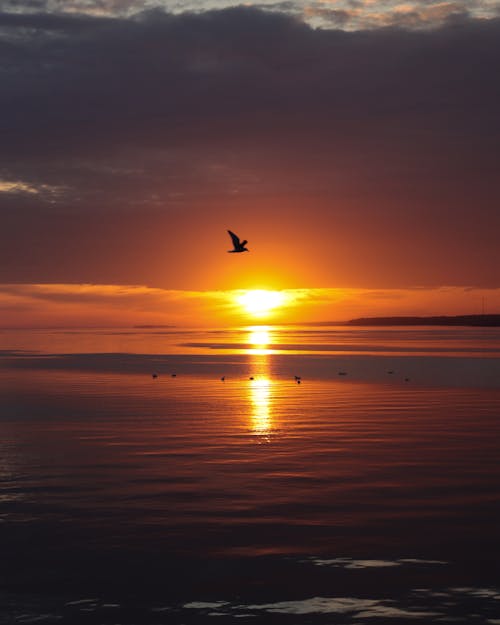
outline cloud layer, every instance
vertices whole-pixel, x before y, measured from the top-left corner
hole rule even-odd
[[[473,19],[456,4],[414,3],[420,12],[434,10],[455,15],[431,30],[407,30],[394,26],[364,31],[316,30],[295,15],[293,2],[288,13],[241,7],[196,13],[169,13],[156,8],[135,13],[140,4],[9,2],[0,13],[2,90],[0,94],[2,149],[0,160],[0,281],[7,282],[141,283],[176,289],[324,286],[392,287],[454,285],[499,286],[497,233],[500,226],[498,174],[500,127],[500,19]],[[254,247],[244,264],[227,263],[227,227],[244,233]],[[493,3],[473,3],[477,11],[491,13]],[[342,3],[320,3],[325,11],[338,11]],[[350,2],[351,11],[375,6]],[[399,3],[377,3],[381,10]]]
[[[464,17],[483,18],[490,18],[499,16],[499,2],[495,0],[308,0],[261,0],[257,2],[239,2],[231,0],[140,0],[2,0],[0,7],[10,12],[30,12],[34,11],[74,15],[75,14],[103,17],[127,17],[146,10],[158,9],[176,14],[233,8],[241,5],[294,16],[316,26],[325,28],[332,27],[354,30],[395,26],[402,26],[412,28],[427,28]]]
[[[500,309],[500,289],[482,290],[457,288],[373,290],[367,289],[292,289],[281,291],[285,305],[272,310],[270,315],[254,314],[240,302],[243,291],[178,291],[136,285],[61,284],[0,284],[0,327],[108,326],[127,327],[145,324],[159,325],[168,324],[183,326],[215,326],[275,323],[296,323],[320,321],[342,321],[356,317],[402,315],[432,315],[480,313],[482,307],[487,306],[487,312]]]

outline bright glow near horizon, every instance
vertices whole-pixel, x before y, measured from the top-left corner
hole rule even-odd
[[[268,327],[263,326],[259,327],[251,328],[248,340],[251,345],[258,348],[265,348],[270,342],[270,335]]]
[[[253,349],[268,349],[272,332],[267,324],[344,321],[359,317],[388,316],[433,316],[437,315],[496,314],[500,311],[500,289],[472,289],[468,287],[453,287],[402,289],[322,288],[281,289],[277,291],[265,290],[187,291],[171,290],[140,285],[100,284],[39,283],[35,284],[0,284],[1,328],[79,327],[130,327],[140,325],[166,325],[182,327],[246,326],[256,332],[250,342]],[[267,337],[263,332],[264,328],[269,332]]]
[[[283,292],[258,289],[260,290],[251,290],[247,291],[242,294],[237,296],[236,301],[247,313],[257,317],[263,317],[269,315],[273,310],[286,304],[287,298]]]

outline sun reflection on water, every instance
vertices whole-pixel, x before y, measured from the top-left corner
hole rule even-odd
[[[272,424],[271,403],[270,399],[271,391],[271,381],[267,378],[261,378],[252,381],[250,388],[250,398],[252,406],[252,430],[255,434],[262,435],[268,435],[272,429]]]
[[[273,425],[271,393],[272,389],[272,381],[270,377],[269,346],[272,342],[272,338],[269,326],[253,326],[248,328],[248,335],[247,340],[249,347],[248,352],[250,360],[252,374],[249,389],[249,398],[251,405],[251,431],[263,440],[268,441]]]
[[[272,336],[270,326],[252,326],[248,328],[248,336],[247,341],[250,347],[248,351],[252,354],[257,355],[267,355],[271,353],[269,346],[272,342]]]

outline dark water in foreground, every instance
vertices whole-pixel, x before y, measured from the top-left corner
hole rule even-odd
[[[256,329],[226,332],[122,331],[1,333],[0,406],[0,623],[185,624],[237,622],[302,624],[399,623],[500,623],[500,330],[478,328]]]

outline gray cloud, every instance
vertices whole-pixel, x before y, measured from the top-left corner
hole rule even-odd
[[[454,19],[461,16],[469,16],[473,18],[491,18],[498,15],[500,4],[497,0],[376,0],[333,0],[329,2],[313,0],[260,0],[260,2],[240,2],[232,0],[141,0],[0,0],[0,10],[22,13],[35,11],[56,14],[84,15],[116,17],[126,17],[145,10],[157,9],[175,14],[189,13],[194,12],[198,13],[242,6],[299,17],[314,26],[341,28],[348,30],[371,29],[395,24],[409,28],[423,28],[439,26],[448,19]]]

